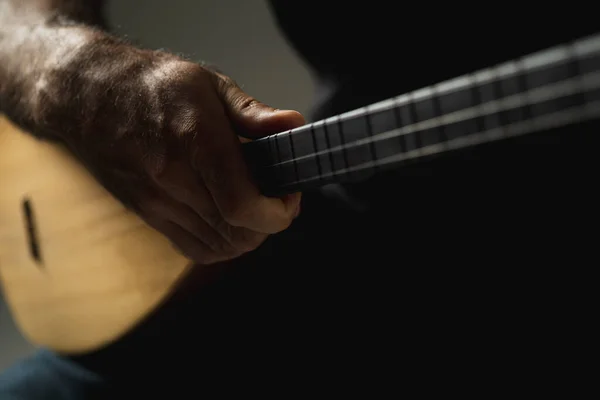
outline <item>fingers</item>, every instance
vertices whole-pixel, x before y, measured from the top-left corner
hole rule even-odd
[[[200,217],[190,208],[180,203],[180,207],[172,209],[171,221],[180,226],[190,233],[198,239],[206,244],[215,252],[223,256],[227,259],[235,258],[247,252],[254,250],[264,242],[268,235],[251,231],[245,228],[233,227],[224,223],[219,224],[223,226],[222,230],[228,232],[224,234],[215,229]]]
[[[160,175],[154,174],[152,179],[170,199],[164,199],[154,206],[155,210],[160,208],[160,213],[167,216],[170,220],[174,221],[202,240],[206,236],[206,242],[216,251],[229,252],[241,254],[255,249],[266,240],[267,234],[255,232],[243,227],[233,227],[225,221],[207,189],[198,180],[187,163],[178,160],[171,162],[161,171]],[[203,223],[195,222],[198,218]]]
[[[150,224],[160,231],[187,257],[199,264],[211,264],[230,259],[226,255],[216,252],[204,243],[177,224],[166,220],[158,224]]]
[[[299,200],[299,196],[283,199],[263,197],[253,181],[243,159],[237,138],[230,132],[221,132],[220,134],[216,133],[209,146],[199,146],[196,156],[196,170],[202,177],[223,219],[232,226],[243,227],[259,232],[271,234],[279,232],[287,228],[291,223]]]
[[[194,169],[202,178],[224,220],[231,226],[244,227],[256,232],[271,234],[285,230],[292,222],[300,201],[300,194],[281,199],[264,197],[259,191],[244,160],[236,130],[240,130],[254,135],[275,132],[295,127],[304,124],[303,116],[294,111],[278,111],[259,102],[248,96],[227,78],[216,74],[217,101],[223,105],[220,113],[215,109],[210,113],[213,117],[209,120],[200,121],[192,151],[192,162]]]
[[[227,242],[244,250],[255,247],[269,235],[285,230],[296,216],[301,196],[297,194],[280,198],[267,198],[260,193],[246,164],[237,132],[241,130],[249,134],[258,135],[289,129],[304,124],[303,116],[294,111],[277,111],[249,97],[228,79],[217,79],[216,83],[210,80],[220,75],[210,74],[199,74],[191,87],[185,87],[188,102],[172,102],[168,126],[172,146],[179,154],[172,155],[165,154],[165,160],[153,175],[161,188],[179,203],[187,205],[195,215],[223,237]],[[181,221],[177,224],[195,235],[203,235],[199,226],[188,226],[190,217],[170,215],[169,220]],[[176,168],[172,168],[173,160],[181,162]],[[188,159],[180,159],[183,153],[190,154]]]
[[[259,137],[292,129],[306,124],[304,117],[299,112],[292,110],[282,110],[271,107],[253,98],[241,90],[238,85],[229,78],[223,75],[217,73],[215,76],[217,91],[225,108],[225,111],[236,130],[236,133],[242,136]]]
[[[238,252],[216,231],[205,221],[196,214],[186,205],[178,202],[165,196],[161,196],[153,199],[144,201],[143,210],[146,214],[151,216],[151,219],[168,221],[177,225],[185,230],[205,245],[214,251],[225,255],[236,256]]]
[[[279,232],[287,228],[292,222],[299,200],[299,195],[283,199],[263,197],[255,184],[243,157],[239,141],[224,115],[219,119],[214,119],[199,128],[193,144],[192,153],[192,163],[195,171],[202,179],[222,217],[229,225],[248,228],[253,231],[271,234]]]

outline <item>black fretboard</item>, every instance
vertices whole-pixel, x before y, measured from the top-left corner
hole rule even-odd
[[[400,167],[404,162],[426,156],[512,137],[546,130],[600,118],[600,34],[560,46],[374,104],[289,131],[276,134],[244,145],[245,153],[262,191],[268,195],[279,195],[299,191],[329,183],[359,180],[371,175],[379,170]]]

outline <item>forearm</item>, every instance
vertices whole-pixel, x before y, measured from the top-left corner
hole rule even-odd
[[[76,94],[65,90],[65,82],[59,82],[67,69],[78,68],[73,63],[77,59],[80,67],[83,62],[81,53],[89,54],[89,47],[95,44],[114,40],[101,29],[102,21],[102,0],[0,0],[0,111],[9,115],[12,119],[39,134],[57,134],[52,131],[52,121],[48,121],[47,110],[57,103],[69,101],[68,97]],[[51,120],[60,113],[53,110],[50,117]]]

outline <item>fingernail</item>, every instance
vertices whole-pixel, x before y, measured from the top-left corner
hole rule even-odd
[[[276,108],[272,110],[274,111],[272,112],[277,113],[295,113],[300,114],[299,112],[295,110],[285,109],[278,109]]]

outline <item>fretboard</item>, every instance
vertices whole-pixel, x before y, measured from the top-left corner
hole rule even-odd
[[[427,156],[550,129],[600,118],[600,34],[463,76],[333,117],[254,141],[244,145],[245,153],[262,191],[268,195],[280,195],[336,182],[360,180],[384,169],[399,168],[407,161]]]

